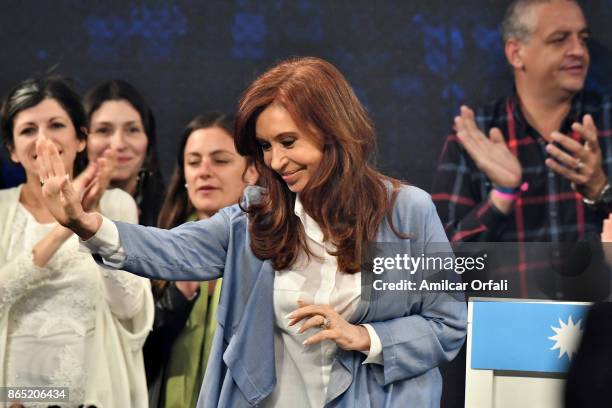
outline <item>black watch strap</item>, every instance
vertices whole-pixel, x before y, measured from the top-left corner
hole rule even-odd
[[[588,205],[596,207],[605,206],[609,206],[612,202],[612,186],[608,182],[603,188],[598,197],[594,200],[589,199],[583,196],[583,202]]]

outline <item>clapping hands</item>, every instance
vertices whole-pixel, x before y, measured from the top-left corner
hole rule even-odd
[[[474,116],[474,111],[463,105],[459,116],[455,117],[454,123],[458,138],[460,142],[474,161],[479,170],[481,171],[496,185],[507,188],[516,188],[521,184],[522,178],[522,167],[518,159],[509,149],[500,130],[496,128],[491,129],[488,137],[477,127]]]
[[[116,154],[109,149],[95,162],[90,163],[86,169],[73,180],[73,185],[81,198],[81,203],[85,211],[99,211],[99,206],[100,200],[104,192],[109,186],[115,165],[115,160]]]
[[[607,182],[607,178],[602,167],[602,156],[598,141],[597,130],[593,118],[588,114],[583,117],[582,123],[576,122],[572,125],[572,130],[582,137],[584,144],[559,132],[554,132],[548,136],[543,136],[548,143],[546,149],[550,157],[546,159],[546,165],[554,171],[572,182],[574,189],[590,199],[596,199]],[[563,151],[559,146],[563,147]]]

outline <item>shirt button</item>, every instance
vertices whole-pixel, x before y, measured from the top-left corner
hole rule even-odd
[[[558,213],[556,210],[552,210],[550,213],[551,217],[557,217]]]

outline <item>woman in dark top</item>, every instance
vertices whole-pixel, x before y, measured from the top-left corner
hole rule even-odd
[[[193,407],[196,403],[207,363],[215,328],[217,307],[221,291],[221,279],[208,282],[179,281],[175,282],[153,281],[152,285],[155,301],[155,313],[154,326],[143,348],[151,407]],[[159,218],[158,227],[170,229],[186,222],[210,218],[222,208],[238,202],[246,186],[255,184],[258,176],[252,159],[243,157],[238,154],[234,145],[234,118],[229,115],[211,113],[194,117],[183,131],[178,153],[177,162]]]

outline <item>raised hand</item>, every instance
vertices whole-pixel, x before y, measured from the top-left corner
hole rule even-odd
[[[458,139],[477,166],[495,185],[508,188],[514,188],[520,186],[522,179],[522,166],[516,157],[511,153],[506,144],[501,131],[497,128],[490,129],[489,138],[477,127],[472,109],[462,105],[460,115],[456,117],[454,121]]]
[[[72,230],[80,236],[86,239],[95,234],[101,222],[97,216],[85,212],[81,203],[81,195],[91,183],[92,169],[80,179],[76,186],[82,191],[77,191],[70,180],[56,146],[46,138],[39,138],[36,146],[37,154],[37,159],[42,187],[42,194],[45,205],[60,224]]]
[[[550,135],[544,137],[549,143],[546,148],[551,157],[546,159],[545,164],[554,171],[572,182],[576,191],[591,199],[597,199],[608,180],[602,167],[602,156],[598,141],[597,132],[592,116],[587,114],[581,123],[576,122],[572,124],[572,129],[581,135],[584,140],[583,144],[559,132],[554,132]],[[566,150],[565,152],[554,144],[556,142]]]

